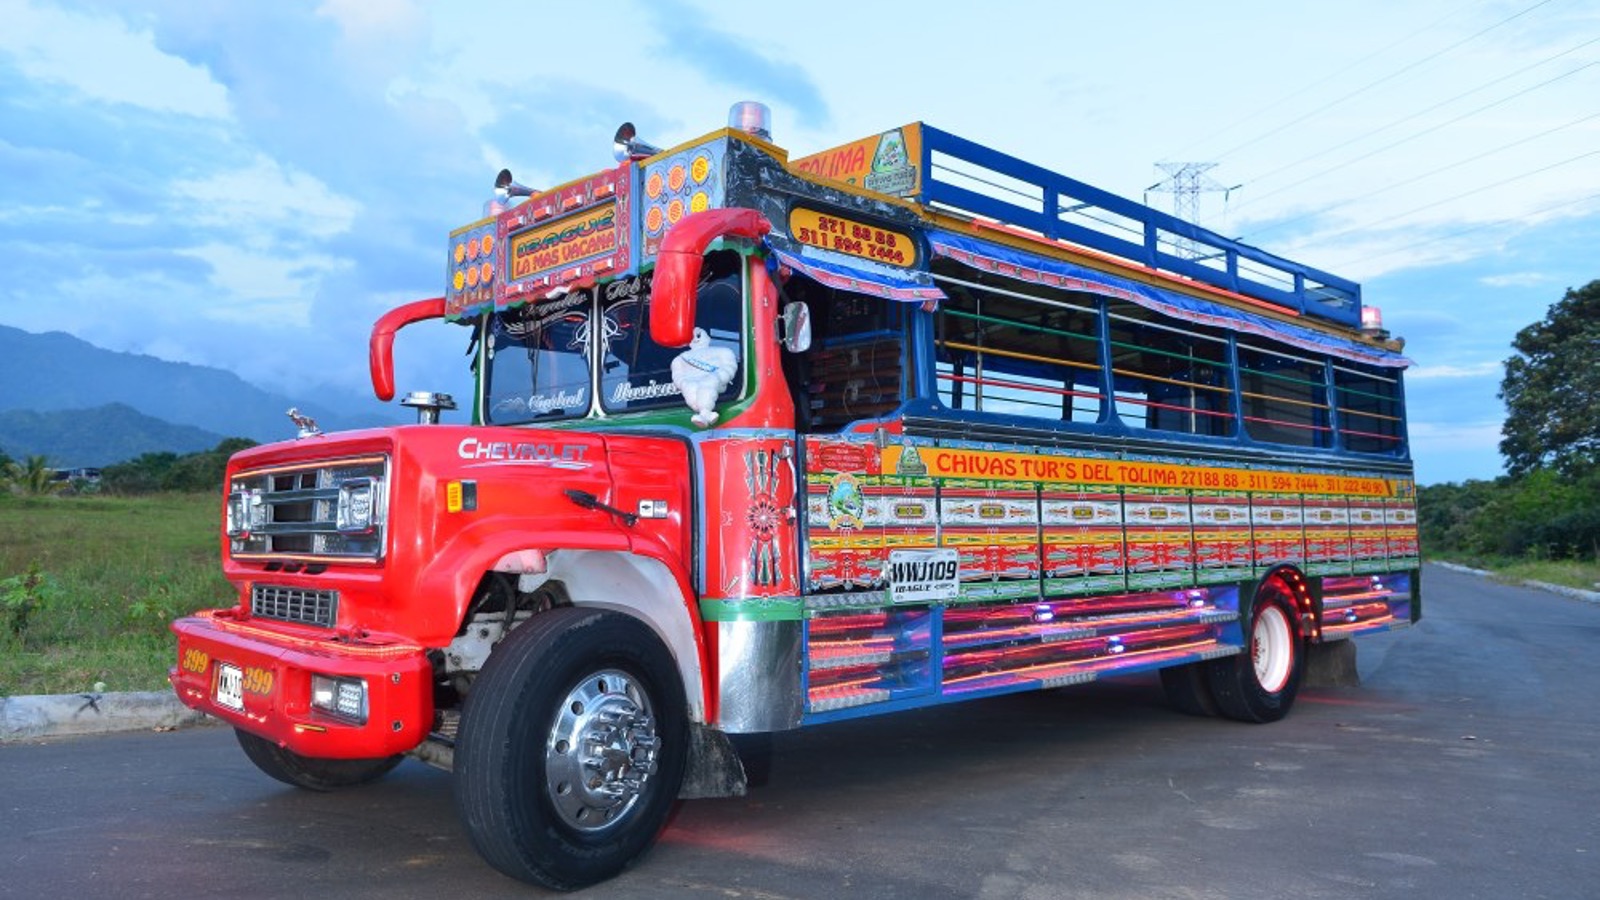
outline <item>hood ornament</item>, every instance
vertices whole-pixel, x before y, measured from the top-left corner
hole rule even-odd
[[[297,438],[305,438],[322,434],[313,418],[300,413],[297,408],[291,407],[286,413],[298,429]]]

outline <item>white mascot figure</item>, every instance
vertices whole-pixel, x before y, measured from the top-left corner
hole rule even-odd
[[[701,427],[709,426],[719,418],[714,408],[719,394],[735,377],[738,361],[734,352],[724,347],[712,346],[707,331],[697,327],[694,331],[689,347],[674,358],[671,364],[672,383],[679,388],[686,403],[695,413],[690,420]]]

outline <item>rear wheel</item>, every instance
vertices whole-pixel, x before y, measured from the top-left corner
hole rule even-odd
[[[1218,709],[1225,716],[1241,721],[1261,723],[1276,721],[1286,715],[1294,703],[1303,674],[1305,663],[1304,643],[1297,630],[1294,596],[1280,580],[1272,579],[1262,584],[1253,605],[1246,653],[1213,661],[1207,674]]]
[[[326,792],[365,784],[380,779],[403,760],[403,755],[376,758],[338,759],[306,757],[279,746],[275,743],[239,729],[235,729],[236,736],[247,757],[264,773],[284,783],[315,791]]]
[[[512,877],[560,890],[575,889],[609,878],[628,866],[651,846],[674,806],[684,773],[688,732],[684,691],[672,656],[647,626],[625,615],[578,608],[561,608],[542,613],[511,633],[493,652],[466,698],[454,759],[456,806],[474,846],[493,867]]]
[[[1169,702],[1177,710],[1187,715],[1210,717],[1218,714],[1218,706],[1210,686],[1206,662],[1196,662],[1160,670],[1161,683]]]

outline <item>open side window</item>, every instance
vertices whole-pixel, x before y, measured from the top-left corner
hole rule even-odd
[[[812,347],[806,353],[785,356],[786,373],[795,387],[796,421],[801,431],[816,432],[836,431],[852,421],[883,416],[897,408],[906,397],[905,334],[908,313],[905,304],[861,293],[835,289],[797,274],[784,285],[785,298],[805,302],[811,311]]]
[[[935,326],[935,372],[937,397],[948,408],[1048,420],[1093,423],[1101,419],[1105,398],[1101,388],[1102,359],[1097,299],[1065,292],[1057,299],[1026,292],[1030,285],[965,269],[937,278],[948,298],[939,305]]]

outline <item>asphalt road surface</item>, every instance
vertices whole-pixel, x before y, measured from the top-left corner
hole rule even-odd
[[[747,798],[685,803],[658,846],[631,872],[579,895],[624,898],[1326,898],[1580,898],[1600,895],[1600,606],[1430,567],[1425,574],[1425,619],[1418,627],[1360,642],[1361,687],[1307,689],[1289,719],[1265,727],[1185,717],[1166,709],[1156,680],[1142,677],[777,735],[765,779]],[[0,747],[0,896],[38,898],[523,897],[544,895],[481,864],[454,818],[447,775],[409,760],[380,784],[330,796],[289,789],[256,772],[223,727],[103,736]]]

